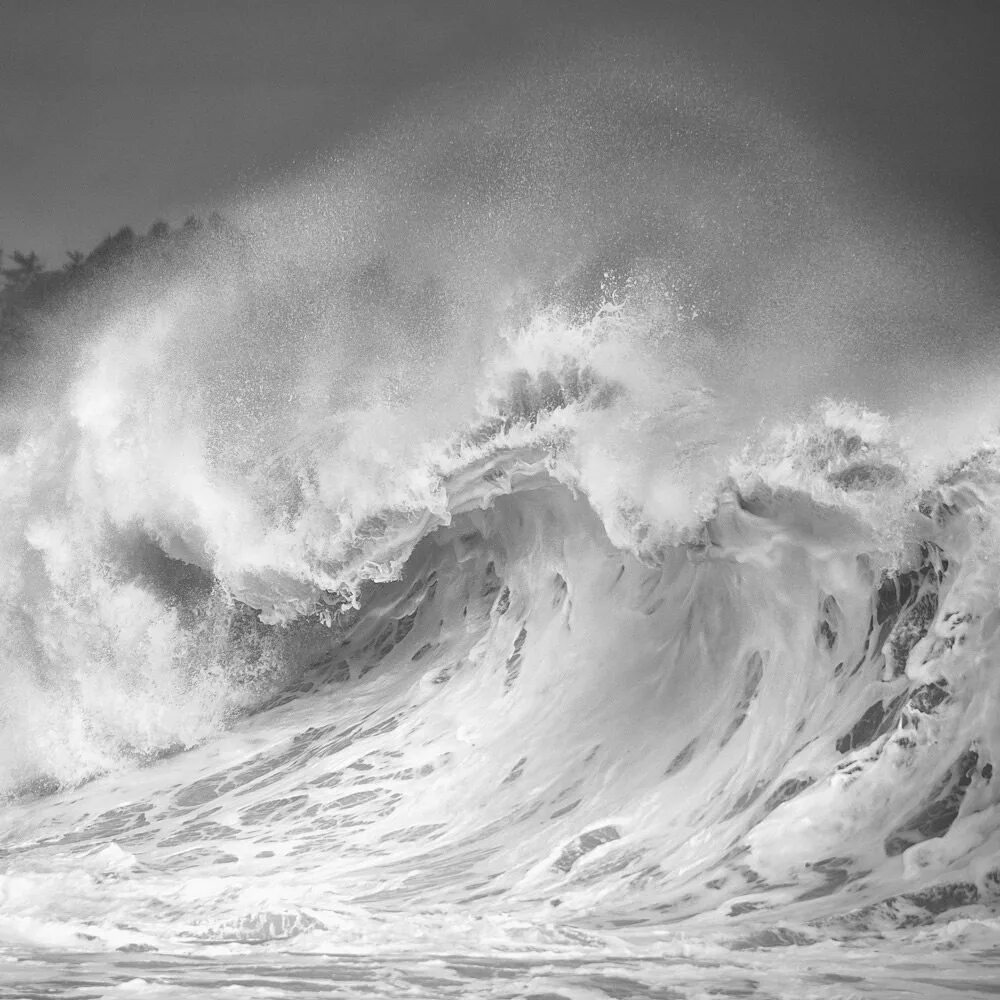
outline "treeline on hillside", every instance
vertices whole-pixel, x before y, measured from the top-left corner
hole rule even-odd
[[[192,263],[194,246],[202,246],[206,240],[224,245],[229,249],[238,249],[242,241],[240,235],[216,212],[205,221],[190,216],[180,227],[172,229],[166,222],[156,221],[144,236],[126,226],[106,238],[88,254],[68,250],[65,263],[60,268],[46,268],[36,252],[13,251],[9,255],[0,250],[0,272],[3,282],[0,292],[0,358],[7,361],[29,352],[35,332],[46,318],[95,294],[103,296],[115,282],[134,274],[154,275],[165,280]]]

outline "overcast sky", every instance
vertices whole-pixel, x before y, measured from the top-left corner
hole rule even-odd
[[[950,214],[955,224],[995,253],[1000,245],[1000,59],[1000,4],[903,2],[617,3],[474,0],[241,3],[225,0],[50,3],[0,0],[0,247],[36,250],[57,267],[66,248],[87,249],[124,223],[144,231],[157,217],[176,222],[309,161],[318,151],[335,150],[422,88],[460,87],[469,80],[538,63],[581,37],[661,39],[741,85],[741,80],[822,142],[846,149],[884,182]]]

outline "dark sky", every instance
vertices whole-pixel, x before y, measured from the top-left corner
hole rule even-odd
[[[25,0],[0,0],[0,245],[6,250],[35,248],[54,266],[68,247],[86,249],[125,223],[142,230],[160,216],[175,223],[261,181],[294,169],[324,150],[335,150],[423,88],[461,88],[464,82],[538,65],[582,39],[604,38],[627,53],[629,38],[657,39],[725,77],[731,87],[751,89],[821,142],[846,151],[883,184],[946,213],[957,227],[995,253],[1000,246],[1000,35],[1000,3],[840,2],[681,3],[429,2],[176,2],[29,3]]]

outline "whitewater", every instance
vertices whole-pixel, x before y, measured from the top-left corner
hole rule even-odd
[[[597,998],[990,996],[1000,989],[1000,464],[994,295],[976,250],[859,176],[854,166],[755,105],[729,106],[705,82],[670,84],[640,60],[626,72],[606,64],[587,86],[527,82],[403,111],[347,155],[229,205],[234,231],[205,237],[194,262],[167,282],[139,273],[49,320],[38,353],[7,378],[0,463],[0,997],[474,997]]]

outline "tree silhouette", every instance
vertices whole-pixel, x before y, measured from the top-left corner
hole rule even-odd
[[[111,267],[119,265],[126,261],[133,253],[136,243],[136,237],[134,231],[128,226],[124,226],[113,235],[106,237],[91,253],[87,259],[88,263],[96,266]]]
[[[215,260],[239,265],[250,275],[254,266],[247,236],[215,211],[206,220],[191,214],[181,226],[174,227],[162,220],[154,220],[145,235],[138,235],[126,225],[100,242],[89,254],[76,250],[67,251],[62,266],[47,270],[36,252],[0,252],[0,390],[12,374],[19,360],[37,348],[46,328],[46,321],[68,305],[83,301],[98,309],[106,293],[112,302],[117,282],[127,281],[131,275],[142,274],[165,283],[187,268]]]
[[[35,252],[25,253],[18,251],[14,251],[12,257],[15,267],[2,269],[2,274],[13,284],[19,285],[28,283],[43,270],[42,262]]]

